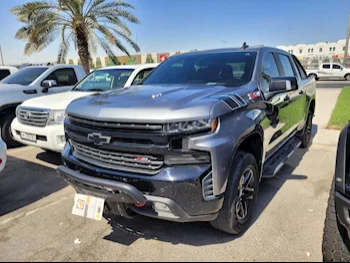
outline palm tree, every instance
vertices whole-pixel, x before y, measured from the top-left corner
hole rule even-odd
[[[16,38],[27,41],[24,51],[25,55],[30,55],[35,52],[40,52],[59,37],[61,39],[61,43],[57,61],[64,64],[69,50],[69,44],[73,42],[77,51],[85,71],[89,73],[90,67],[91,54],[96,52],[97,48],[97,44],[99,44],[115,64],[119,64],[111,47],[115,46],[120,50],[130,56],[127,49],[120,39],[131,46],[137,52],[141,51],[139,47],[131,38],[131,33],[126,22],[137,24],[141,22],[131,13],[129,9],[134,9],[133,6],[121,0],[58,0],[54,3],[48,0],[38,0],[12,8],[11,12],[18,17],[16,18],[21,22],[26,24],[16,33]]]

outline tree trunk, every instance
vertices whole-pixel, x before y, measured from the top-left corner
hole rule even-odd
[[[89,64],[90,58],[89,47],[88,42],[87,35],[83,27],[78,27],[76,28],[77,40],[78,54],[80,58],[82,65],[83,69],[85,70],[86,74],[89,74],[90,72],[90,62]]]

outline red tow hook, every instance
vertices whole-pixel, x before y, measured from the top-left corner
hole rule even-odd
[[[147,203],[143,204],[136,203],[135,205],[136,207],[141,208],[145,206],[146,204]]]

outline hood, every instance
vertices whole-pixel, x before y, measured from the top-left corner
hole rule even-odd
[[[66,108],[73,100],[94,94],[93,92],[82,92],[70,91],[72,92],[67,92],[56,94],[39,97],[25,101],[22,105],[22,106],[26,107],[35,108],[39,108],[55,110],[65,110]]]
[[[147,122],[154,123],[158,122],[181,121],[200,119],[207,119],[211,118],[210,113],[212,108],[220,99],[221,95],[233,93],[240,88],[229,88],[221,86],[213,86],[193,85],[189,86],[169,85],[145,85],[143,86],[135,86],[81,99],[76,100],[67,107],[67,113],[84,118],[114,121],[129,122]]]

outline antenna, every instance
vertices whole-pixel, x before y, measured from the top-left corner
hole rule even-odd
[[[244,42],[241,48],[243,50],[247,49],[248,47],[249,49],[249,45],[246,44],[246,42]]]

